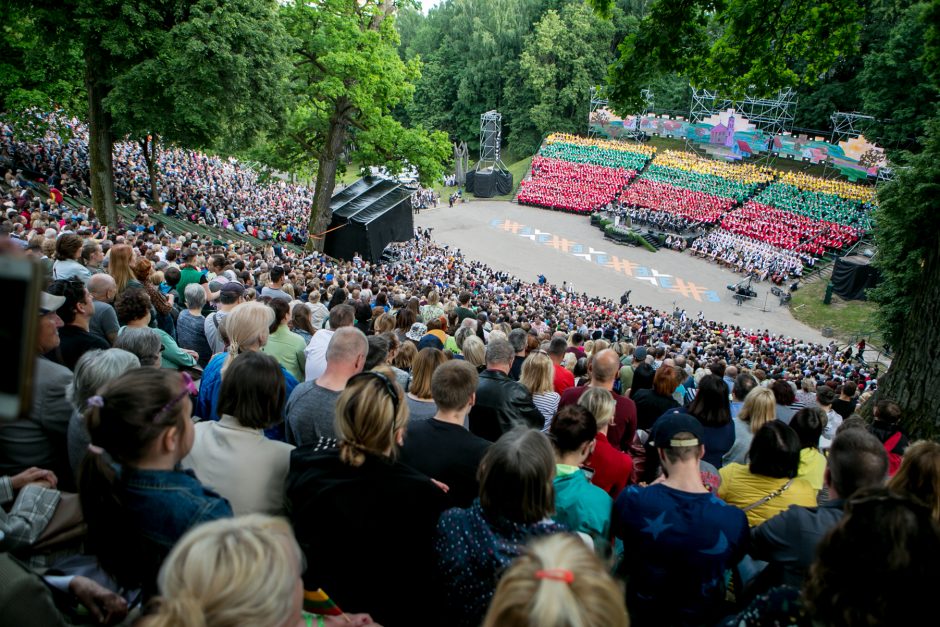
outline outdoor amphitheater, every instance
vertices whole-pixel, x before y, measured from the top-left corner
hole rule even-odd
[[[940,251],[935,215],[940,144],[937,3],[708,3],[513,0],[89,2],[4,6],[0,103],[0,279],[8,298],[1,332],[8,361],[0,400],[0,627],[95,625],[142,627],[757,627],[886,627],[929,624],[931,588],[940,575],[940,419],[937,409]]]

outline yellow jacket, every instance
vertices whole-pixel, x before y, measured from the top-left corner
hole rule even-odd
[[[781,488],[788,482],[787,478],[774,478],[750,473],[748,465],[733,463],[720,468],[721,481],[718,496],[730,504],[743,509]],[[766,502],[745,512],[751,527],[757,526],[793,505],[806,506],[816,506],[816,490],[804,479],[798,477],[793,479],[791,485],[782,493]]]

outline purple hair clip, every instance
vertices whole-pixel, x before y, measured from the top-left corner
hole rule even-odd
[[[89,397],[86,404],[90,407],[103,408],[104,404],[104,399],[99,395]]]

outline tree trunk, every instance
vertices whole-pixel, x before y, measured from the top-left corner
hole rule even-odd
[[[110,114],[104,108],[103,101],[108,89],[99,78],[106,75],[107,68],[99,53],[88,46],[85,51],[85,83],[89,104],[89,166],[92,201],[99,219],[113,230],[118,227],[118,216],[115,201],[113,179],[113,159],[112,150],[113,144]]]
[[[161,208],[159,197],[159,175],[156,164],[158,138],[155,135],[146,137],[139,142],[141,145],[148,171],[151,196],[151,200],[150,205],[153,212],[160,212]]]
[[[903,411],[903,427],[912,437],[936,439],[940,434],[940,386],[936,385],[940,378],[940,361],[937,357],[937,348],[940,344],[940,254],[940,248],[935,247],[926,257],[921,273],[922,289],[918,290],[907,318],[901,344],[895,348],[895,354],[890,369],[880,381],[875,400],[892,400],[898,403]]]
[[[318,167],[314,199],[308,223],[308,230],[309,236],[306,250],[324,252],[325,236],[321,234],[328,229],[332,216],[330,206],[331,197],[334,189],[338,161],[344,145],[348,121],[344,112],[348,109],[348,103],[344,97],[337,102],[330,124],[323,150],[318,158]]]

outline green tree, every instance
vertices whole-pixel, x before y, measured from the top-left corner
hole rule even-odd
[[[610,47],[614,32],[613,22],[606,20],[598,20],[583,4],[566,4],[559,12],[553,9],[546,12],[535,26],[534,32],[528,37],[519,59],[517,86],[514,99],[522,104],[514,108],[520,120],[514,123],[508,140],[517,154],[530,154],[538,148],[541,137],[553,131],[576,133],[585,130],[589,109],[589,91],[592,86],[600,84],[612,59]]]
[[[93,202],[101,219],[111,226],[117,223],[113,179],[112,147],[115,139],[129,132],[136,141],[157,135],[199,147],[221,138],[243,138],[268,125],[278,113],[276,73],[285,67],[281,59],[286,48],[283,31],[277,24],[275,0],[39,0],[19,5],[31,24],[42,36],[39,46],[57,47],[65,36],[79,49],[89,131],[89,161]],[[154,146],[149,141],[145,149],[153,176]],[[67,58],[58,65],[68,77]]]
[[[158,142],[183,145],[192,148],[205,148],[220,142],[233,150],[275,124],[287,106],[283,97],[289,69],[288,56],[292,43],[280,21],[276,3],[256,0],[205,0],[191,5],[187,18],[154,38],[152,55],[129,67],[115,81],[103,104],[112,117],[114,136],[126,136],[139,142],[148,168],[153,205],[159,205],[157,161]]]
[[[330,201],[335,184],[338,164],[343,152],[352,144],[354,157],[372,165],[384,165],[394,173],[409,163],[417,168],[422,182],[433,182],[441,176],[450,151],[447,136],[439,132],[429,132],[422,127],[407,128],[392,118],[392,109],[412,98],[415,82],[420,75],[420,62],[416,58],[406,63],[398,55],[399,38],[394,26],[394,3],[381,0],[325,0],[313,1],[298,0],[281,8],[289,32],[298,41],[292,78],[292,104],[278,150],[298,167],[316,160],[316,189],[309,220],[310,246],[322,250],[323,241],[315,236],[325,230],[331,219]]]
[[[640,91],[659,75],[674,72],[687,76],[694,86],[716,89],[734,96],[749,92],[765,96],[782,87],[815,84],[845,52],[854,49],[858,41],[861,11],[856,0],[801,0],[777,3],[760,0],[657,0],[648,6],[636,34],[627,37],[619,47],[619,58],[609,69],[609,93],[615,107],[628,113],[641,106]],[[609,11],[613,0],[592,0],[592,4],[601,11]]]

